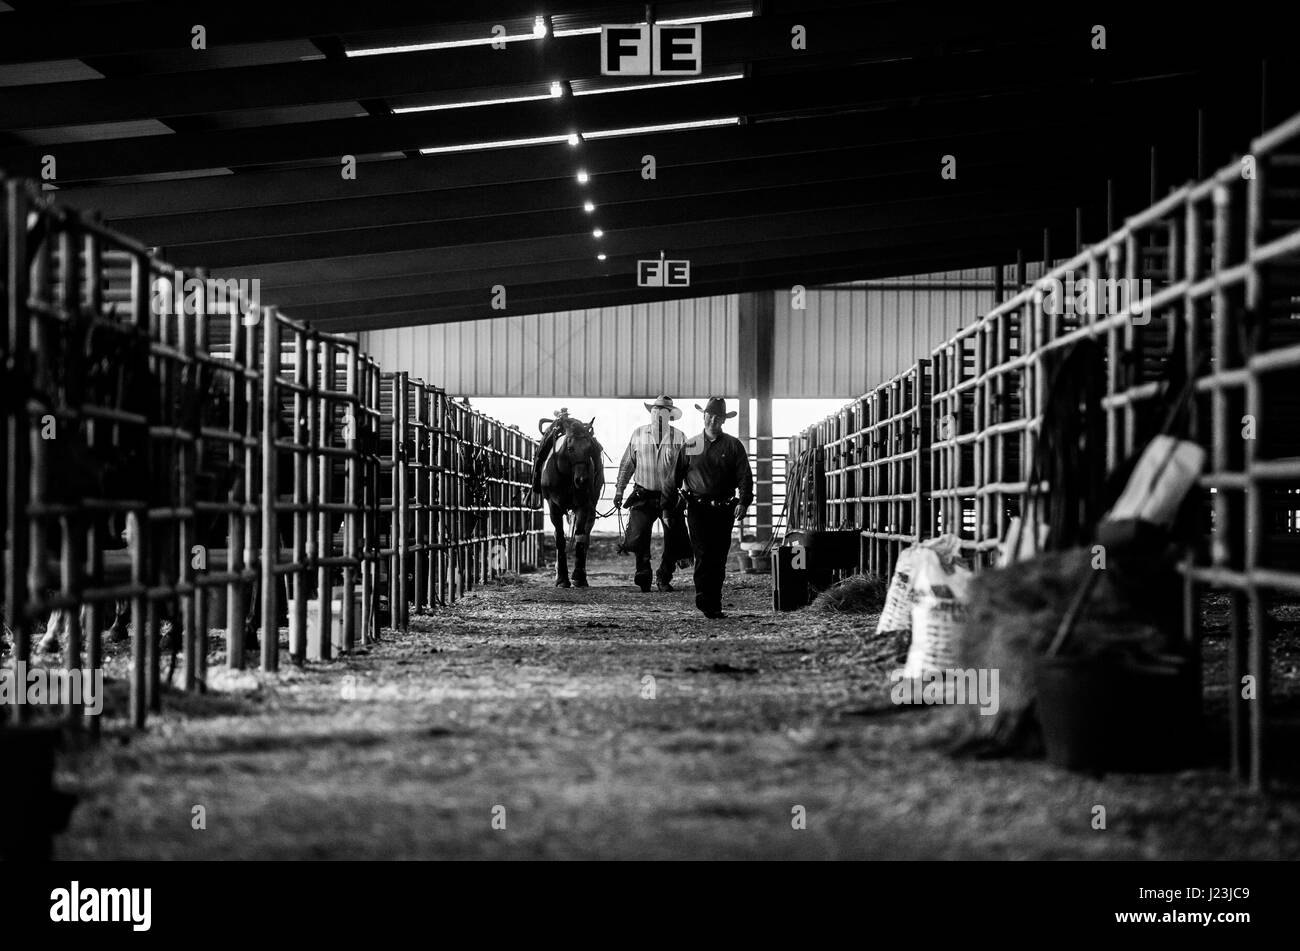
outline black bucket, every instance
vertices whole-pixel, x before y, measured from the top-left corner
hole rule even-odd
[[[1203,751],[1199,667],[1184,658],[1170,658],[1159,663],[1141,664],[1125,658],[1101,657],[1038,657],[1035,667],[1038,712],[1049,761],[1056,766],[1083,772],[1159,772],[1183,769],[1198,765]]]
[[[54,789],[55,749],[61,745],[62,737],[59,728],[44,726],[12,726],[0,729],[0,762],[5,766],[0,792],[0,860],[15,861],[32,860],[43,861],[50,859],[53,835],[66,829],[76,797]]]

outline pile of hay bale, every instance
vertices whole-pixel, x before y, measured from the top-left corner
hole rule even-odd
[[[848,613],[861,614],[879,612],[884,605],[889,581],[877,575],[859,573],[843,580],[819,593],[810,606],[821,612],[840,614]]]

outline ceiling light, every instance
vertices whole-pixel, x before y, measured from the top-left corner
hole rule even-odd
[[[491,99],[472,100],[449,103],[395,108],[391,110],[396,114],[444,110],[502,104],[516,103],[550,99],[551,95],[536,94],[534,95],[516,96]]]
[[[498,43],[537,39],[545,34],[537,34],[534,26],[534,32],[522,34],[499,36],[490,36],[465,40],[445,41],[407,45],[351,49],[345,50],[346,56],[353,57],[424,51],[489,45]]]
[[[662,25],[679,25],[737,19],[750,18],[754,16],[754,11],[749,11],[663,20],[655,21]],[[590,26],[554,30],[554,36],[559,37],[602,33],[602,26]]]
[[[537,38],[545,37],[548,33],[548,28],[544,16],[539,15],[535,18],[533,30],[533,36]]]
[[[591,88],[573,91],[575,96],[582,96],[631,91],[663,88],[667,87],[738,80],[745,78],[744,72],[725,75],[629,85],[606,86],[601,88]]]
[[[602,261],[606,260],[607,255],[603,253],[597,254],[597,260]]]
[[[584,137],[590,139],[594,139],[655,132],[679,131],[700,128],[730,125],[738,125],[740,120],[737,116],[721,119],[717,119],[617,129],[585,132]]]
[[[586,184],[589,180],[589,175],[587,171],[580,169],[577,173],[576,177],[578,182],[581,184]]]
[[[583,207],[585,212],[590,213],[594,212],[595,208],[594,203],[590,201],[586,201]]]
[[[562,97],[563,93],[563,86],[558,80],[551,83],[549,88],[550,96],[556,98]]]
[[[670,19],[663,19],[655,21],[661,25],[679,25],[728,20],[750,18],[754,17],[754,10],[740,12]]]
[[[598,239],[603,237],[604,233],[602,229],[597,228],[592,231],[594,237]]]
[[[570,133],[568,137],[568,144],[571,146],[576,146],[580,143],[580,139],[578,133]]]
[[[519,146],[526,146],[566,142],[567,136],[559,135],[531,138],[489,141],[456,145],[425,148],[419,150],[422,155],[455,152],[481,150]]]

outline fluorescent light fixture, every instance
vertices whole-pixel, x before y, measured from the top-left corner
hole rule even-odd
[[[419,150],[422,155],[481,150],[510,147],[560,143],[565,142],[568,137],[564,135],[530,138],[501,140],[437,147],[423,148]]]
[[[576,177],[578,182],[581,184],[586,184],[589,180],[589,173],[584,169],[580,169],[577,173]]]
[[[419,150],[423,155],[480,150],[570,142],[574,134],[565,134],[528,138],[489,141],[457,145],[423,148]],[[589,139],[613,137],[653,132],[678,131],[698,128],[740,124],[738,116],[731,118],[628,128],[582,133],[582,138]],[[588,184],[591,175],[584,169],[579,169],[575,176],[579,184]]]
[[[607,259],[607,255],[605,253],[601,253],[597,255],[597,260],[601,261],[605,261]]]
[[[663,25],[680,25],[738,19],[751,18],[755,15],[753,10],[739,12],[691,17],[660,20],[655,21]],[[554,35],[558,37],[580,35],[597,34],[602,31],[602,26],[582,27],[555,30]]]
[[[560,81],[555,81],[550,84],[549,91],[550,97],[559,98],[563,96],[563,87]]]
[[[739,124],[739,117],[726,118],[667,124],[585,132],[583,138],[592,139],[614,137],[654,132],[678,131],[701,128]]]
[[[594,203],[590,201],[586,201],[583,207],[585,212],[589,213],[593,213],[595,209]]]
[[[575,90],[573,94],[577,96],[583,96],[662,88],[668,87],[738,80],[745,78],[743,71],[719,76],[705,77],[630,85],[624,85],[593,89]]]
[[[489,105],[516,103],[551,99],[553,94],[536,94],[532,95],[505,97],[490,99],[462,101],[451,103],[420,106],[400,107],[392,109],[395,114],[435,111],[475,107]]]
[[[604,233],[602,229],[597,228],[592,231],[593,237],[598,239],[603,237]]]
[[[659,25],[679,25],[739,19],[751,18],[755,15],[753,10],[739,12],[670,19],[655,20]]]
[[[524,40],[533,40],[544,38],[548,32],[544,18],[538,17],[534,22],[533,31],[529,33],[499,36],[489,36],[463,40],[445,41],[395,46],[351,49],[344,50],[348,57],[353,57],[468,47],[489,45],[499,42],[507,43]]]

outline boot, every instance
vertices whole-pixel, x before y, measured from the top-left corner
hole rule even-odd
[[[653,575],[648,555],[637,552],[636,559],[636,569],[634,581],[644,594],[649,592]]]

